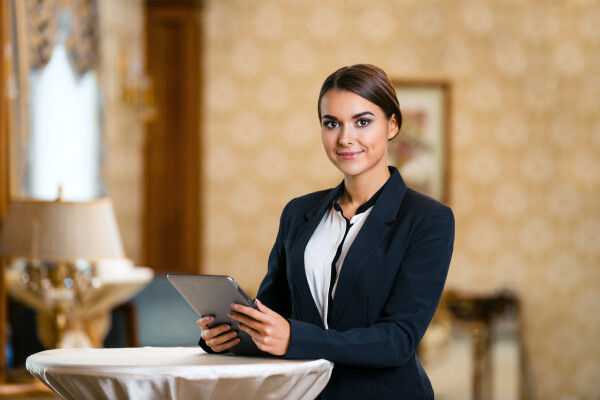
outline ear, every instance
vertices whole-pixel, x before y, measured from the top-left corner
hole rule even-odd
[[[388,140],[390,140],[394,138],[399,132],[399,130],[397,118],[395,114],[393,114],[388,121]]]

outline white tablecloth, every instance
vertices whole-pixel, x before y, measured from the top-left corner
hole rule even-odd
[[[275,358],[245,357],[230,355],[209,355],[199,348],[178,347],[174,348],[144,347],[140,348],[96,349],[87,348],[46,350],[35,354],[26,359],[26,367],[31,373],[64,399],[137,399],[141,400],[164,399],[314,399],[326,385],[331,375],[333,364],[326,360],[283,360]]]

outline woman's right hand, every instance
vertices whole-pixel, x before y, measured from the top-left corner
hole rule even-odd
[[[223,324],[209,329],[208,325],[214,321],[214,317],[210,316],[206,316],[196,321],[201,330],[201,336],[205,343],[209,347],[215,352],[221,352],[230,348],[239,343],[240,339],[237,337],[237,333],[235,331],[231,331],[231,327],[227,324]]]

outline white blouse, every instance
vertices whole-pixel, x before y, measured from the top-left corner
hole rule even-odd
[[[312,295],[323,320],[325,328],[328,328],[328,319],[330,291],[333,299],[344,260],[352,244],[373,208],[370,201],[364,204],[369,208],[361,210],[362,206],[357,210],[357,214],[349,220],[344,217],[341,208],[335,203],[325,214],[308,243],[304,254],[305,272]],[[335,281],[330,290],[332,274],[332,265],[335,259]]]

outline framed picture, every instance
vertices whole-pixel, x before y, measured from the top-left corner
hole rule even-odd
[[[408,186],[443,202],[447,202],[448,186],[448,173],[449,111],[450,91],[449,84],[445,82],[425,81],[400,81],[393,81],[399,101],[403,119],[402,126],[399,135],[390,142],[388,148],[388,160],[390,164],[397,167]]]

